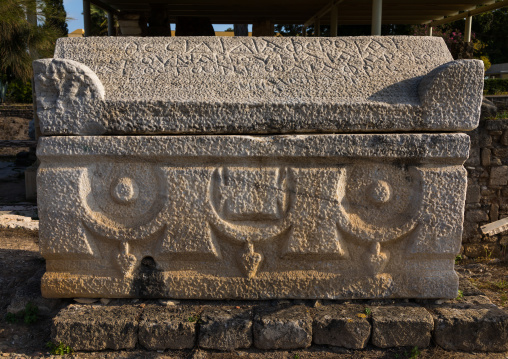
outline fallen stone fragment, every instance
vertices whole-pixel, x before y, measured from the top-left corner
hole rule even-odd
[[[39,229],[39,220],[32,220],[31,217],[16,215],[8,214],[10,215],[0,215],[0,229],[18,229],[25,230],[36,233]]]
[[[201,319],[199,338],[199,347],[207,349],[213,349],[217,350],[230,351],[241,348],[249,348],[252,344],[252,311],[250,308],[246,309],[226,308],[206,308],[202,314]]]
[[[372,344],[378,347],[384,348],[409,346],[423,348],[429,346],[431,338],[431,334],[434,324],[432,316],[425,308],[416,306],[407,306],[402,305],[398,306],[372,307]]]
[[[357,305],[330,305],[323,306],[316,310],[313,323],[313,342],[316,344],[330,345],[354,349],[363,349],[366,345],[370,337],[371,331],[371,325],[368,319],[362,316],[357,315],[363,312],[364,307]]]
[[[74,301],[81,304],[92,304],[97,302],[99,300],[96,298],[74,298]]]
[[[135,348],[138,340],[138,328],[139,324],[138,319],[141,315],[142,309],[134,305],[108,306],[72,304],[59,312],[59,313],[53,320],[51,332],[51,338],[54,343],[64,343],[69,346],[75,351],[95,351],[108,349],[117,350]]]
[[[166,306],[175,306],[179,304],[180,303],[179,301],[171,300],[159,300],[159,303]]]
[[[196,312],[194,308],[190,307],[168,307],[160,305],[148,305],[144,307],[139,326],[139,344],[150,350],[179,349],[186,349],[194,347],[196,340],[196,321],[188,318],[194,318]]]
[[[259,349],[293,349],[306,348],[310,346],[312,341],[312,319],[309,309],[303,306],[294,306],[287,308],[272,308],[259,311],[254,318],[254,345]]]
[[[508,315],[506,312],[492,304],[481,304],[459,303],[457,304],[444,307],[441,308],[437,307],[433,309],[435,328],[433,338],[436,344],[447,350],[472,352],[473,351],[503,352],[508,350]]]

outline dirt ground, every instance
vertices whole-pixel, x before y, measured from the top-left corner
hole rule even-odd
[[[71,302],[70,300],[56,301],[52,313],[40,315],[34,324],[24,324],[23,322],[11,323],[6,320],[7,309],[15,295],[17,289],[37,276],[44,268],[44,260],[38,252],[37,235],[17,230],[1,230],[0,235],[0,357],[23,358],[31,358],[50,357],[46,345],[50,338],[51,318],[61,306]],[[166,351],[161,353],[139,350],[114,352],[108,351],[97,353],[76,353],[66,357],[71,358],[169,358],[180,359],[187,358],[202,359],[206,358],[219,359],[245,358],[266,359],[285,358],[289,359],[348,358],[480,358],[508,358],[508,353],[473,353],[447,352],[433,345],[429,348],[415,351],[411,347],[394,350],[382,350],[372,347],[361,350],[350,350],[322,346],[306,350],[269,352],[253,350],[247,350],[228,353],[193,351]],[[479,261],[463,261],[457,265],[457,271],[468,274],[471,283],[486,293],[492,301],[504,308],[508,305],[506,298],[508,291],[508,263],[485,258]]]
[[[29,140],[28,132],[29,124],[29,120],[24,118],[14,117],[8,117],[0,116],[0,140]],[[15,156],[18,152],[23,151],[28,151],[28,148],[21,148],[0,148],[0,156]]]

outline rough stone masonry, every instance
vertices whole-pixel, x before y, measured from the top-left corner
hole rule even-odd
[[[37,114],[42,135],[37,152],[41,161],[38,182],[41,251],[47,262],[47,271],[42,280],[42,292],[46,297],[114,297],[223,299],[312,298],[455,298],[459,280],[453,268],[455,256],[460,249],[467,179],[463,163],[468,157],[469,137],[456,131],[474,129],[478,123],[483,82],[483,63],[477,60],[453,60],[441,38],[421,37],[263,38],[61,38],[56,45],[55,58],[34,61]]]

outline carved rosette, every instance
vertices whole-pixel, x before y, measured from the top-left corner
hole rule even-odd
[[[130,274],[138,261],[129,251],[129,242],[145,239],[152,236],[163,228],[163,222],[159,216],[164,205],[165,191],[161,183],[161,174],[158,168],[150,164],[134,163],[99,163],[88,168],[88,175],[83,177],[81,183],[82,202],[85,208],[83,219],[83,224],[96,236],[119,242],[120,250],[117,260],[119,267],[124,274]]]
[[[374,274],[381,273],[388,263],[390,255],[389,251],[382,251],[382,244],[395,240],[407,235],[416,227],[421,205],[421,178],[415,168],[402,165],[380,164],[363,164],[353,166],[347,169],[346,175],[341,178],[341,183],[338,187],[339,208],[338,226],[355,240],[369,247],[363,258]]]

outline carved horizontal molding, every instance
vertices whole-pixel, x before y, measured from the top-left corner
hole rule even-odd
[[[127,156],[159,161],[165,159],[186,161],[191,158],[209,161],[237,160],[268,158],[274,162],[285,159],[304,158],[313,163],[330,160],[343,159],[351,160],[364,159],[402,159],[420,163],[445,161],[447,163],[463,163],[468,157],[470,140],[468,135],[456,134],[364,134],[344,135],[240,136],[86,136],[46,137],[40,138],[37,154],[42,161],[48,160],[55,161],[81,157],[86,158],[106,156]]]

